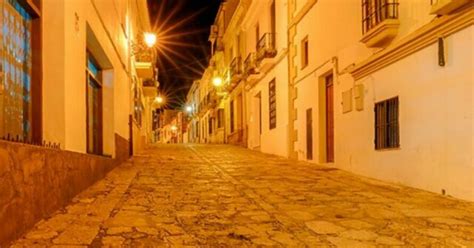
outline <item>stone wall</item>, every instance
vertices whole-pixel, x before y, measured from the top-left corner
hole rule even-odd
[[[103,177],[113,168],[128,158],[128,141],[118,135],[115,135],[116,159],[53,149],[0,141],[0,248],[19,237],[37,222],[65,205],[76,195]]]

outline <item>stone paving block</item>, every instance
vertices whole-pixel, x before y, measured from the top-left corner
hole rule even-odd
[[[100,230],[98,227],[90,226],[81,226],[73,225],[68,228],[56,238],[53,239],[52,242],[59,245],[90,245]]]
[[[311,222],[306,222],[306,225],[309,229],[318,234],[337,234],[343,232],[345,229],[333,223],[325,221],[309,221]]]

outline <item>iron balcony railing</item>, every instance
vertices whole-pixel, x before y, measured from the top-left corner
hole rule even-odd
[[[276,56],[277,50],[276,52],[275,41],[275,34],[273,33],[265,33],[259,41],[257,45],[257,57],[258,61],[260,61],[266,58],[272,58]]]
[[[366,33],[385,20],[390,19],[398,19],[398,4],[399,6],[398,0],[362,0],[362,12],[363,16],[362,23],[362,31],[364,35]]]
[[[230,74],[231,78],[235,78],[234,77],[242,74],[242,60],[240,56],[236,56],[232,61],[230,65]]]
[[[256,53],[250,53],[245,60],[244,65],[244,71],[247,76],[252,74],[256,74],[258,73],[257,68],[258,66],[257,57]]]

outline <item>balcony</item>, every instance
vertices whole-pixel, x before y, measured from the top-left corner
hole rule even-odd
[[[210,32],[210,37],[208,38],[212,39],[216,39],[218,36],[218,26],[216,25],[211,25]]]
[[[137,76],[143,79],[150,79],[154,78],[154,68],[152,62],[136,62],[135,65]]]
[[[273,58],[277,55],[277,51],[275,45],[275,34],[273,33],[265,33],[259,41],[257,45],[257,59],[259,66],[260,70],[265,71],[269,65],[270,67],[273,62]]]
[[[431,14],[444,15],[450,14],[451,13],[455,10],[470,2],[470,0],[431,0]]]
[[[259,74],[257,58],[257,54],[255,53],[250,53],[247,57],[244,62],[244,77],[246,78],[247,84],[253,85],[258,79],[259,78]]]
[[[156,80],[152,79],[147,79],[143,81],[143,93],[145,97],[155,98],[157,95],[157,89],[159,85],[159,84]]]
[[[198,115],[201,116],[202,116],[210,109],[217,107],[219,100],[219,98],[215,90],[211,90],[213,91],[208,92],[205,97],[201,99],[198,109]]]
[[[230,65],[229,72],[230,83],[229,88],[230,88],[229,91],[236,87],[242,78],[243,73],[243,69],[242,60],[240,56],[238,56],[233,59]]]
[[[362,24],[362,29],[363,35],[361,42],[365,43],[367,47],[385,47],[395,38],[398,33],[400,23],[398,19],[398,0],[385,0],[381,1],[373,0],[363,0],[362,5],[362,11],[363,15]]]

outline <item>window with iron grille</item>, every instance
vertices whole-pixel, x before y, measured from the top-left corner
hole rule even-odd
[[[277,120],[276,97],[276,83],[274,78],[269,84],[269,126],[270,130],[276,128]]]
[[[398,19],[398,0],[362,0],[362,28],[363,34],[369,31],[383,21],[389,19]]]
[[[399,101],[398,96],[375,104],[375,149],[397,148],[400,146],[399,129]]]

